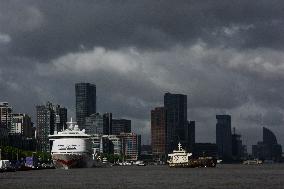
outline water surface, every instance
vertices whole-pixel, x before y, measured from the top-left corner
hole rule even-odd
[[[7,188],[36,189],[51,189],[55,188],[62,189],[69,189],[80,188],[84,189],[95,188],[141,188],[145,189],[150,188],[160,189],[173,188],[196,188],[201,189],[205,188],[242,189],[248,189],[252,188],[259,189],[284,189],[284,164],[274,164],[270,165],[219,165],[215,168],[170,168],[166,166],[155,166],[135,167],[137,166],[123,167],[95,168],[89,169],[53,170],[41,170],[6,173],[0,173],[0,188],[3,189]]]

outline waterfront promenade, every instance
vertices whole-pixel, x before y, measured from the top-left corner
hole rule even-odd
[[[95,168],[89,169],[55,170],[41,170],[12,172],[0,173],[0,181],[1,189],[9,188],[13,189],[17,188],[26,189],[49,189],[62,188],[71,189],[80,188],[84,189],[95,188],[153,188],[157,189],[176,188],[194,188],[203,189],[207,188],[238,189],[238,188],[245,189],[255,188],[262,189],[284,189],[284,164],[273,164],[271,165],[218,165],[217,168],[170,168],[166,166],[155,166],[135,167],[137,166],[123,167]]]

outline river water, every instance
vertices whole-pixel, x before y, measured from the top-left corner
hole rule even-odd
[[[136,166],[100,168],[83,169],[61,170],[56,169],[12,172],[0,173],[0,189],[10,188],[13,189],[17,188],[26,189],[64,189],[69,189],[80,188],[84,189],[107,188],[141,188],[145,189],[150,188],[160,189],[173,188],[186,188],[211,189],[215,188],[230,189],[271,189],[284,189],[284,164],[273,164],[269,165],[219,165],[215,168],[170,168],[166,166],[154,166],[136,167]]]

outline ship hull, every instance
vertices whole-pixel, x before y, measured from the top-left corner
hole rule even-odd
[[[92,156],[86,153],[81,154],[77,153],[79,154],[52,154],[52,158],[55,168],[62,169],[82,168],[88,168],[92,167],[94,163],[93,164]]]
[[[216,167],[217,161],[216,159],[190,159],[188,162],[184,163],[169,163],[170,168],[171,167],[180,168],[188,168],[205,167]]]

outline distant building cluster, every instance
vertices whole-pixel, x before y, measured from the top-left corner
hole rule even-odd
[[[165,161],[167,154],[177,148],[177,144],[180,142],[185,149],[193,153],[193,157],[211,156],[222,160],[225,162],[241,161],[245,159],[250,158],[265,160],[281,161],[282,157],[282,147],[278,144],[275,136],[271,131],[266,128],[263,129],[263,141],[252,147],[252,156],[248,157],[247,148],[242,142],[241,135],[236,133],[235,127],[232,134],[231,121],[231,115],[216,115],[217,122],[216,125],[216,143],[195,143],[195,121],[187,121],[187,96],[182,94],[177,94],[165,93],[164,98],[164,107],[157,107],[151,110],[151,145],[153,158],[158,161]]]
[[[93,144],[93,148],[96,153],[100,153],[111,154],[122,156],[126,158],[126,160],[136,160],[139,158],[141,150],[141,136],[131,132],[131,120],[123,119],[114,119],[111,112],[104,113],[100,113],[96,112],[96,87],[94,84],[86,83],[78,83],[75,85],[76,105],[76,117],[78,125],[81,129],[85,129],[86,133],[92,136]]]
[[[164,107],[157,107],[151,111],[151,138],[152,150],[153,158],[164,161],[168,153],[171,153],[175,149],[176,149],[179,142],[188,150],[192,150],[195,142],[195,121],[187,121],[187,96],[182,94],[177,94],[165,93],[164,98]]]
[[[278,162],[281,161],[282,155],[282,147],[277,142],[276,135],[275,137],[274,133],[267,128],[263,127],[263,141],[259,142],[255,145],[252,146],[252,153],[253,157],[257,158],[261,160],[270,160]]]
[[[14,113],[13,110],[12,106],[10,106],[8,102],[0,102],[0,145],[3,146],[7,145],[16,147],[21,149],[28,150],[35,150],[36,144],[35,137],[34,132],[35,134],[35,129],[31,120],[31,118],[29,115],[22,113]]]

